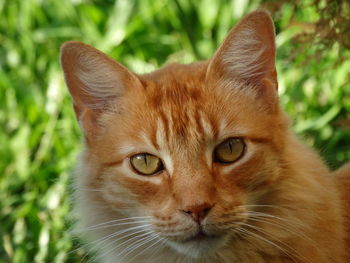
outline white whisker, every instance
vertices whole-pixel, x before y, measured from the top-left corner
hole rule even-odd
[[[274,219],[269,218],[265,218],[261,219],[261,217],[257,216],[251,216],[250,215],[249,220],[259,222],[264,224],[268,224],[274,226],[276,226],[283,230],[288,232],[291,234],[304,238],[304,240],[310,241],[315,247],[315,248],[319,248],[317,246],[317,243],[312,239],[306,235],[291,228],[291,225],[285,225],[275,221]]]
[[[309,262],[306,258],[301,255],[293,248],[284,242],[283,242],[277,238],[272,235],[272,234],[267,232],[267,231],[260,227],[255,226],[248,224],[243,223],[242,225],[249,227],[253,229],[262,233],[263,234],[268,236],[276,241],[287,249],[291,251],[297,255],[299,259],[301,258],[307,262]]]
[[[126,258],[131,253],[140,247],[148,243],[158,239],[158,235],[154,234],[147,237],[137,241],[135,245],[130,247],[127,249],[122,253],[119,254],[121,255],[126,252],[128,252],[122,256],[121,259]],[[127,261],[131,261],[135,256],[129,260]],[[142,252],[146,249],[144,249],[140,252]],[[137,256],[139,254],[138,252]],[[138,243],[140,244],[137,244]],[[147,250],[147,247],[146,248]]]
[[[275,215],[259,212],[252,211],[248,211],[247,213],[246,211],[246,215],[251,216],[258,216],[271,218],[279,220],[285,222],[295,224],[294,220],[293,222],[285,218],[282,218]]]
[[[147,261],[146,262],[146,263],[151,262],[151,260],[158,252],[160,250],[164,247],[164,245],[166,242],[166,240],[160,237],[159,236],[159,241],[156,242],[156,244],[159,243],[160,240],[161,242],[149,257]]]
[[[108,236],[103,237],[86,244],[70,252],[71,253],[72,253],[79,249],[88,247],[94,244],[97,244],[94,246],[98,246],[104,243],[108,240],[119,235],[135,230],[142,228],[144,228],[150,226],[149,224],[145,225],[142,225],[129,228],[118,231],[108,235]]]
[[[266,205],[259,204],[255,205],[241,205],[236,207],[243,208],[253,207],[264,208],[269,208],[284,209],[288,209],[286,208],[281,206],[273,205]]]
[[[96,227],[90,227],[80,231],[81,232],[85,232],[94,230],[107,228],[120,226],[129,225],[134,225],[142,223],[146,223],[150,221],[146,220],[142,220],[144,221],[134,222],[125,222],[113,224],[107,225]]]
[[[138,231],[126,236],[121,237],[115,240],[111,243],[108,246],[108,247],[125,238],[133,235],[137,235],[133,237],[124,241],[116,246],[117,247],[113,247],[109,250],[105,252],[98,256],[102,258],[116,250],[121,247],[126,245],[136,239],[136,240],[142,237],[150,235],[153,232],[148,230],[146,233],[145,230],[140,230],[142,231]],[[143,233],[141,232],[145,232],[145,233],[138,235],[135,234]]]
[[[99,229],[99,227],[103,227],[105,226],[107,227],[120,225],[144,223],[145,222],[149,222],[149,220],[150,216],[144,216],[142,217],[134,217],[118,219],[105,222],[90,226],[84,229],[79,229],[72,232],[75,233],[80,233],[86,231],[92,230]],[[129,222],[123,222],[125,221],[131,221]],[[138,219],[139,220],[134,220],[134,219]]]
[[[259,235],[248,230],[244,228],[239,228],[235,230],[240,232],[242,232],[241,233],[249,236],[249,235],[266,242],[267,243],[277,248],[281,251],[291,259],[293,260],[293,262],[297,263],[292,255],[287,251],[283,248],[271,241]]]

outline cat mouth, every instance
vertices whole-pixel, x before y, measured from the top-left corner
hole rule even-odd
[[[215,235],[210,235],[206,233],[201,230],[200,229],[197,233],[183,241],[186,243],[187,242],[198,242],[205,241],[217,238],[219,236]]]
[[[209,234],[200,229],[192,235],[181,241],[169,241],[170,246],[180,253],[195,259],[201,258],[214,253],[219,249],[224,246],[227,240],[227,235],[218,234],[212,235],[214,234]]]

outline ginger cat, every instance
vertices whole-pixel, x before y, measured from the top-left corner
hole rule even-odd
[[[88,242],[85,246],[98,253],[95,258],[102,263],[147,262],[152,263],[169,262],[292,263],[339,263],[350,262],[349,224],[350,198],[350,165],[346,166],[333,175],[317,154],[300,143],[290,130],[290,121],[278,105],[277,76],[275,68],[275,36],[273,23],[267,11],[259,10],[246,16],[229,34],[221,46],[210,60],[186,65],[172,64],[154,72],[142,75],[135,74],[96,49],[80,42],[68,42],[63,45],[61,59],[67,85],[74,101],[74,108],[85,137],[86,144],[75,179],[76,187],[74,205],[78,221],[76,229]]]

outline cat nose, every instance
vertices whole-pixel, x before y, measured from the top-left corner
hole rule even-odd
[[[198,223],[200,223],[207,215],[213,206],[214,205],[212,205],[208,203],[199,203],[201,204],[191,205],[182,210],[184,213],[192,217],[192,219]]]

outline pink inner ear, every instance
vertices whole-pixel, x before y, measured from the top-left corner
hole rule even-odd
[[[261,83],[263,78],[267,78],[277,87],[277,80],[275,66],[275,39],[274,26],[269,14],[265,11],[256,11],[245,17],[236,27],[231,30],[229,34],[212,59],[208,69],[207,76],[217,76],[232,79],[240,79],[252,83]]]
[[[82,43],[73,41],[65,43],[62,47],[61,52],[61,63],[64,71],[66,83],[74,101],[74,109],[78,120],[88,142],[93,139],[100,128],[98,123],[103,112],[107,111],[114,110],[119,106],[119,100],[124,95],[126,88],[136,88],[141,84],[137,77],[124,67],[93,47]]]
[[[122,96],[127,86],[136,86],[141,84],[135,75],[130,72],[123,66],[96,49],[88,45],[76,41],[65,43],[61,50],[61,62],[65,75],[66,82],[70,92],[74,100],[76,114],[81,114],[85,108],[98,111],[106,109],[111,100],[115,100],[118,97]]]

